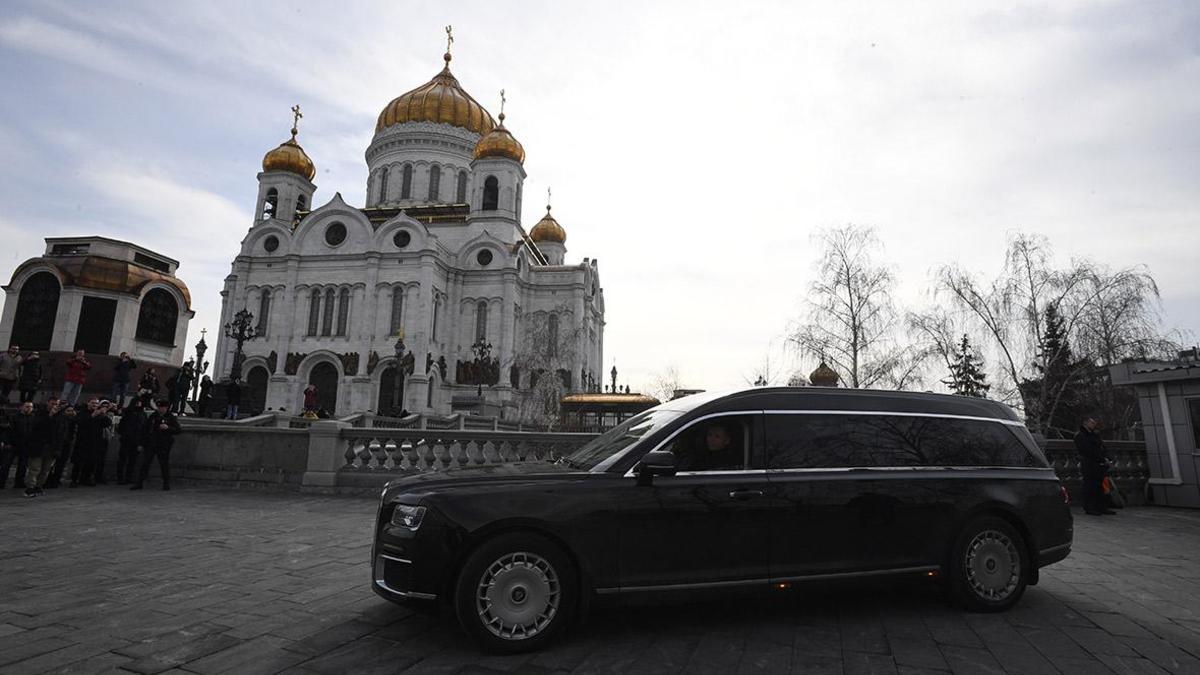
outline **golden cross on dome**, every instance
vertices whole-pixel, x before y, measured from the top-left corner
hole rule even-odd
[[[551,209],[551,187],[547,186],[547,211],[549,212]]]
[[[447,37],[447,46],[446,51],[448,55],[454,40],[452,33],[452,25],[446,25],[445,30]]]
[[[298,131],[298,122],[303,116],[297,103],[291,109],[294,116],[293,126],[291,132],[294,141]]]
[[[500,93],[501,103],[499,116],[499,120],[502,126],[505,119],[504,107],[506,102],[505,90],[501,88]]]

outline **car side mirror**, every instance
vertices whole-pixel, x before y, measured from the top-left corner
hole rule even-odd
[[[652,483],[654,475],[671,476],[676,473],[676,458],[674,453],[670,451],[653,451],[646,454],[638,464],[635,470],[639,485],[648,485]]]

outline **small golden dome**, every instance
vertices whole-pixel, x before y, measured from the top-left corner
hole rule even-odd
[[[310,181],[315,177],[315,166],[296,140],[297,129],[293,126],[291,138],[265,154],[262,165],[264,171],[286,171],[294,173],[303,177]]]
[[[549,242],[565,244],[566,237],[566,233],[564,229],[550,214],[551,207],[548,204],[546,215],[530,230],[530,239],[538,243]]]
[[[495,119],[461,87],[448,68],[451,57],[448,51],[443,57],[446,65],[443,70],[427,83],[401,95],[390,102],[379,115],[375,133],[397,124],[420,121],[451,124],[484,136],[496,126]]]
[[[810,374],[809,379],[812,386],[836,387],[839,379],[838,373],[831,368],[822,360],[818,367]]]
[[[499,125],[480,139],[474,148],[474,159],[493,158],[507,158],[522,164],[525,157],[525,152],[522,146],[504,126],[505,116],[502,112],[499,116]]]

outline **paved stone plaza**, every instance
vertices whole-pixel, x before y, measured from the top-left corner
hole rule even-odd
[[[764,602],[730,601],[691,605],[597,609],[584,629],[547,652],[511,657],[488,656],[471,649],[451,619],[437,619],[382,601],[369,590],[367,561],[375,499],[292,495],[194,488],[134,493],[112,486],[51,492],[29,501],[12,489],[0,494],[0,673],[78,672],[305,673],[688,672],[953,673],[1200,673],[1200,512],[1147,507],[1100,519],[1078,516],[1075,554],[1047,571],[1016,609],[1001,615],[969,615],[953,610],[926,583],[810,588]]]

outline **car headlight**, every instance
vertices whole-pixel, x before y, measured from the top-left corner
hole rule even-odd
[[[404,527],[414,531],[419,528],[426,510],[424,506],[416,506],[404,504],[396,504],[393,511],[391,519],[391,524],[395,526]]]

